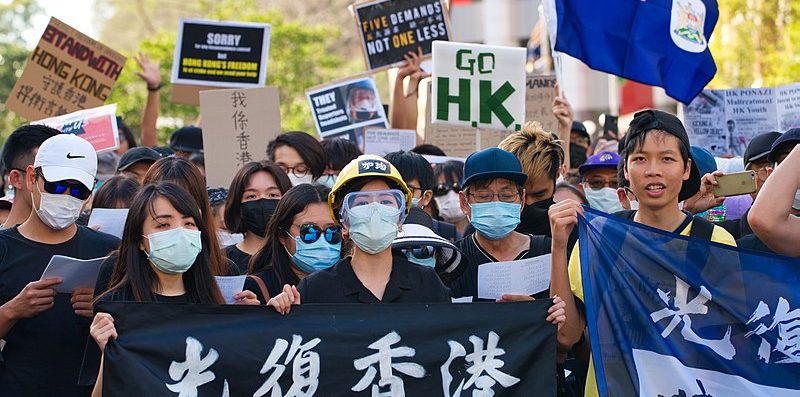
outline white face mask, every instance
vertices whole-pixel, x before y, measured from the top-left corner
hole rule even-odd
[[[796,192],[793,203],[793,209],[800,211],[800,190],[799,188]]]
[[[612,213],[620,211],[623,209],[618,197],[616,189],[607,187],[596,189],[587,188],[584,192],[591,208],[599,210],[608,213]]]
[[[34,204],[33,207],[37,215],[43,223],[52,229],[57,230],[62,230],[73,224],[79,218],[84,201],[65,194],[53,194],[41,191],[37,184],[37,189],[40,193],[41,198],[38,210]],[[32,192],[31,194],[32,202],[35,203]]]
[[[292,184],[292,186],[297,186],[301,184],[309,184],[313,182],[313,177],[311,174],[307,174],[302,177],[298,177],[293,174],[294,173],[289,173],[288,176]]]
[[[446,195],[435,198],[439,210],[439,214],[446,222],[455,223],[464,219],[465,215],[461,209],[458,193],[450,189]]]

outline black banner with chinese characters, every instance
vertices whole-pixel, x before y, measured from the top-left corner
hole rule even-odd
[[[436,40],[442,40],[449,41],[450,34],[445,7],[441,0],[379,0],[355,5],[355,15],[368,68],[373,71],[387,68],[405,62],[404,57],[409,51],[415,52],[421,47],[425,56],[431,53],[431,43]]]
[[[97,311],[112,313],[119,337],[107,345],[104,362],[103,396],[369,396],[378,394],[396,396],[467,396],[480,389],[498,396],[554,396],[556,388],[555,347],[555,327],[544,320],[551,300],[515,303],[348,305],[299,305],[285,317],[264,306],[238,306],[184,305],[102,302]]]

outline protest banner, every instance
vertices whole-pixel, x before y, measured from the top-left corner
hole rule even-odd
[[[322,139],[341,137],[355,141],[363,148],[364,130],[368,127],[388,128],[388,123],[380,97],[374,81],[371,77],[356,77],[315,87],[306,91],[317,131]]]
[[[259,161],[265,158],[265,149],[269,141],[275,138],[281,131],[278,89],[274,86],[242,89],[223,89],[200,92],[201,115],[203,122],[203,140],[206,174],[206,184],[210,187],[228,187],[237,171],[245,164],[252,161]]]
[[[436,41],[433,45],[432,104],[432,122],[484,128],[489,128],[516,131],[520,130],[525,120],[526,84],[525,64],[527,51],[523,48],[505,47]]]
[[[172,102],[194,105],[199,105],[198,93],[204,90],[222,87],[232,88],[260,87],[265,85],[271,26],[269,24],[228,21],[213,21],[185,18],[180,21],[171,74],[171,81],[173,85]]]
[[[553,103],[557,94],[555,88],[558,79],[553,75],[528,75],[526,79],[525,112],[525,121],[536,121],[540,123],[545,131],[558,133],[558,122],[553,113]]]
[[[199,396],[356,396],[383,395],[392,396],[479,395],[529,396],[534,389],[537,395],[555,396],[555,369],[556,327],[544,321],[551,299],[526,302],[458,305],[448,304],[409,304],[395,303],[387,305],[335,304],[294,306],[285,318],[264,306],[151,304],[145,303],[101,302],[96,310],[113,315],[118,337],[109,341],[105,351],[103,373],[103,395],[109,397],[164,395]]]
[[[112,104],[91,109],[87,109],[51,118],[35,121],[30,124],[44,125],[56,129],[64,133],[76,135],[88,141],[98,153],[114,150],[119,147],[119,135],[116,114],[117,104]]]
[[[797,374],[800,361],[798,346],[798,321],[800,317],[799,259],[746,250],[660,230],[587,208],[579,221],[580,280],[571,280],[584,288],[576,296],[584,301],[599,396],[797,396],[800,391]]]
[[[55,18],[51,18],[40,40],[28,59],[22,73],[10,93],[4,106],[27,120],[34,120],[63,115],[68,113],[103,105],[108,97],[126,62],[126,57],[99,42],[94,40]]]
[[[688,133],[693,144],[706,148],[716,155],[727,155],[742,156],[750,140],[757,135],[772,131],[783,132],[791,128],[800,126],[800,83],[796,83],[779,87],[731,89],[725,90],[704,90],[687,106],[683,106],[684,122]]]
[[[409,151],[416,146],[416,130],[372,128],[367,128],[364,132],[364,146],[362,150],[363,154],[373,154],[383,156],[388,153],[402,150]]]
[[[405,62],[404,56],[409,52],[417,52],[420,47],[424,55],[431,54],[433,40],[450,41],[450,30],[445,3],[441,0],[375,0],[354,5],[354,14],[360,35],[363,50],[368,69],[373,72],[400,65]]]

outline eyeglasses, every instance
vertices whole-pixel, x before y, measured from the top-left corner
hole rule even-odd
[[[466,195],[473,197],[474,201],[478,203],[487,203],[493,201],[496,196],[501,202],[512,203],[516,201],[520,194],[520,191],[504,190],[502,192],[496,193],[489,191],[470,192]]]
[[[609,187],[615,189],[618,187],[618,181],[619,180],[615,179],[592,178],[592,179],[587,180],[583,183],[592,189],[601,189],[605,187]]]
[[[405,254],[410,254],[416,258],[421,260],[428,259],[435,256],[435,247],[431,246],[421,246],[419,247],[413,247],[403,248],[401,251]]]
[[[416,191],[420,191],[420,195],[424,194],[425,190],[420,187],[415,186],[408,184],[407,185],[407,186],[413,195]]]
[[[458,192],[461,190],[460,184],[456,182],[451,183],[453,184],[438,184],[433,188],[433,192],[434,196],[442,196],[446,195],[449,191]]]
[[[37,174],[44,182],[44,190],[49,193],[54,194],[62,194],[69,191],[69,195],[78,199],[83,200],[88,199],[92,192],[92,191],[81,183],[77,182],[60,181],[52,182],[46,180],[41,172],[37,172]]]
[[[763,182],[767,179],[770,167],[764,167],[762,168],[757,169],[755,168],[751,168],[751,170],[755,172],[758,178],[761,182]]]
[[[302,177],[306,176],[309,171],[309,167],[304,164],[299,164],[293,167],[289,167],[283,164],[277,164],[287,175],[291,173],[292,174],[297,177]]]
[[[342,239],[341,228],[338,226],[332,225],[322,229],[321,227],[314,224],[308,223],[309,224],[296,225],[292,225],[298,227],[300,232],[298,236],[302,242],[309,244],[318,241],[320,237],[324,237],[329,244],[336,244],[340,243]]]

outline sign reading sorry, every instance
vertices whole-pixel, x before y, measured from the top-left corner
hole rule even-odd
[[[433,43],[433,57],[432,122],[520,131],[525,120],[526,82],[525,64],[526,52],[525,48],[503,47],[438,41]]]

